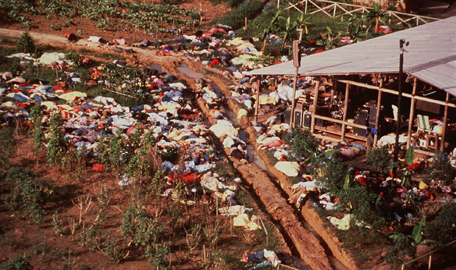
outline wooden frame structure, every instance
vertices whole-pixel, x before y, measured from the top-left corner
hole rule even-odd
[[[378,91],[377,100],[377,108],[382,107],[382,94],[386,93],[398,96],[398,91],[391,89],[383,88],[383,83],[380,79],[380,85],[376,86],[341,78],[331,78],[336,82],[345,84],[344,112],[342,120],[332,118],[320,115],[317,114],[317,103],[320,84],[318,80],[314,89],[314,97],[313,101],[310,131],[313,135],[316,129],[315,124],[316,119],[320,119],[332,123],[339,124],[342,126],[340,134],[340,140],[344,142],[346,135],[346,127],[352,127],[365,129],[369,126],[348,122],[346,118],[348,107],[348,102],[350,95],[350,86],[355,86]],[[410,98],[411,100],[407,133],[407,149],[411,144],[411,138],[415,112],[416,108],[416,101],[420,100],[431,103],[444,106],[444,120],[440,146],[439,150],[443,153],[445,146],[445,135],[446,131],[448,114],[448,108],[456,108],[456,104],[450,103],[450,94],[446,92],[446,100],[443,101],[416,95],[417,81],[416,76],[413,80],[413,84],[412,93],[403,93],[403,97]],[[381,109],[377,109],[375,127],[378,131],[379,126],[380,110]],[[374,146],[378,140],[377,135],[374,136]],[[426,154],[426,151],[417,150],[418,153]],[[357,137],[358,140],[364,140],[366,139]]]
[[[351,16],[355,13],[369,13],[373,8],[364,6],[331,1],[325,0],[303,0],[299,2],[294,4],[288,2],[288,7],[284,9],[287,10],[293,8],[303,14],[308,14],[323,13],[330,17],[341,17],[345,15]],[[421,23],[425,24],[430,22],[439,20],[439,19],[431,17],[388,10],[383,10],[388,17],[398,20],[398,24],[404,23],[406,24],[414,21],[417,26]],[[304,11],[298,8],[299,5],[304,5]],[[309,11],[309,7],[313,7],[317,9],[313,11]],[[321,4],[324,4],[328,6],[322,7]],[[338,15],[338,10],[343,13],[339,14]]]

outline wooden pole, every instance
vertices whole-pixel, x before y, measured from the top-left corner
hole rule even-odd
[[[261,84],[261,78],[260,81],[257,86],[256,93],[255,111],[254,121],[257,122],[258,116],[258,112],[260,104],[259,100],[259,96]],[[255,80],[258,80],[258,76],[256,76]]]
[[[448,111],[449,93],[447,91],[446,96],[446,103],[444,111],[443,129],[442,130],[441,143],[440,150],[443,154],[443,152],[445,149],[445,137],[447,124],[448,112]],[[438,142],[438,138],[437,136],[436,143],[437,144]]]
[[[348,83],[346,83],[345,95],[344,102],[344,108],[343,121],[341,133],[341,141],[344,141],[345,139],[345,131],[346,127],[345,123],[347,116],[348,106],[349,92],[350,84]]]
[[[428,270],[432,269],[431,268],[432,255],[429,256],[428,266]]]
[[[258,216],[259,218],[261,223],[266,235],[266,245],[268,245],[268,232],[264,224],[260,215]]]
[[[411,143],[411,137],[413,124],[415,111],[416,101],[415,97],[416,93],[417,82],[417,78],[415,77],[414,79],[412,93],[411,104],[409,118],[408,130],[407,137],[407,149],[410,147]]]
[[[315,120],[316,110],[318,98],[318,94],[320,83],[319,79],[316,83],[314,91],[314,96],[312,112],[311,125],[311,133],[313,134],[315,130]]]
[[[247,28],[248,20],[246,16],[245,19],[245,23],[244,30],[248,29]]]
[[[382,103],[382,93],[379,89],[378,93],[377,102],[376,123],[375,124],[375,129],[377,130],[377,134],[374,135],[374,146],[376,145],[378,140],[379,124],[380,114]],[[380,89],[383,85],[383,80],[381,77],[379,84],[380,82]]]

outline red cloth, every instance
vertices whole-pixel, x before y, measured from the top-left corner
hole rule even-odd
[[[63,88],[57,85],[53,86],[54,90],[65,90]]]
[[[174,174],[170,174],[166,176],[173,182],[183,181],[187,184],[189,184],[193,183],[196,179],[197,178],[196,174],[192,172],[189,172],[184,174],[178,179],[174,179]]]
[[[104,166],[100,164],[94,164],[92,167],[92,169],[97,171],[102,172],[104,171]]]

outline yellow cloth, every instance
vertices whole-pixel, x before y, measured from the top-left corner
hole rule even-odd
[[[275,168],[288,176],[293,177],[294,177],[298,176],[300,169],[300,165],[296,162],[280,161],[276,163]]]
[[[275,99],[267,96],[259,96],[259,101],[260,105],[271,104],[275,105],[276,103]],[[256,96],[253,97],[256,98]]]
[[[233,219],[233,225],[236,226],[245,227],[249,229],[250,230],[256,230],[260,228],[255,222],[250,221],[250,220],[247,214],[240,214]]]
[[[419,189],[423,190],[427,188],[429,186],[427,184],[421,181],[419,183]]]
[[[248,114],[246,110],[244,109],[240,109],[238,112],[237,119],[240,120],[242,116],[246,115]]]
[[[87,95],[88,94],[77,91],[73,91],[75,92],[71,92],[64,94],[60,95],[59,98],[64,99],[68,101],[72,101],[76,98],[85,97],[87,97]]]
[[[70,111],[74,110],[72,109],[74,108],[68,105],[64,104],[62,105],[58,105],[59,107],[66,110]]]
[[[58,108],[55,103],[50,101],[45,101],[47,102],[41,102],[41,105],[46,107],[48,110],[51,109],[58,109]]]

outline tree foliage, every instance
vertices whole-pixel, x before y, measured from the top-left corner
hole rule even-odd
[[[27,53],[31,53],[35,52],[36,48],[35,42],[28,32],[24,32],[17,42],[16,47],[16,48],[18,52]]]

